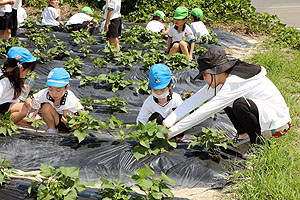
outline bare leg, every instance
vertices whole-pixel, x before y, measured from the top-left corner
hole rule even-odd
[[[48,127],[48,129],[55,129],[53,130],[57,129],[55,127],[59,122],[59,116],[57,112],[49,103],[45,103],[42,107],[42,110],[41,108],[43,118],[46,123]]]
[[[109,41],[110,45],[115,45],[115,47],[119,50],[120,50],[119,41],[118,37],[114,38],[109,38]]]
[[[180,41],[179,46],[180,44],[180,48],[183,54],[185,55],[190,59],[191,59],[189,54],[188,47],[188,43],[184,41]]]
[[[26,116],[30,108],[31,107],[23,103],[15,103],[11,105],[9,109],[11,112],[12,119],[15,123],[16,124],[21,125],[30,126],[30,122],[29,124],[26,120]]]
[[[180,48],[179,43],[175,43],[175,45],[174,43],[171,49],[170,48],[169,56],[170,56],[178,52],[179,52]]]
[[[6,41],[7,40],[11,37],[11,29],[8,29],[4,31]]]

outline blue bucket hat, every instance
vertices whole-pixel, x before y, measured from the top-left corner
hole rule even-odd
[[[15,46],[17,47],[14,47],[10,48],[7,54],[8,58],[11,59],[15,59],[19,62],[24,63],[35,62],[36,60],[36,59],[31,53],[28,49],[21,47]]]
[[[173,84],[175,83],[173,81],[171,77],[171,72],[167,65],[161,64],[154,64],[151,68],[149,74],[149,84],[152,89],[159,90],[166,88],[169,84],[171,80],[172,80]]]
[[[63,68],[55,68],[49,72],[47,82],[45,83],[47,86],[54,87],[65,87],[68,83],[69,85],[70,74]]]

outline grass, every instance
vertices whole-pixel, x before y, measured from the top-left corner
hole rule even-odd
[[[264,66],[267,70],[268,74],[267,75],[274,84],[278,87],[285,99],[287,104],[290,109],[290,113],[292,120],[292,128],[285,136],[278,138],[273,138],[270,143],[264,146],[265,150],[254,159],[247,161],[247,167],[235,173],[234,177],[237,184],[232,191],[236,199],[247,199],[256,200],[271,199],[300,200],[300,148],[299,131],[300,123],[299,119],[300,113],[300,106],[299,102],[300,92],[300,52],[296,50],[272,48],[263,53],[258,52],[248,61]]]

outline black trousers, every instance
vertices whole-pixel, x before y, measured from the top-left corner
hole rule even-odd
[[[12,18],[13,28],[11,30],[11,36],[14,37],[17,35],[18,24],[17,17],[17,9],[12,9]]]
[[[252,143],[262,143],[261,139],[257,137],[261,135],[261,128],[259,122],[259,116],[258,109],[254,102],[252,100],[241,97],[235,100],[232,107],[226,107],[224,110],[233,124],[238,134],[241,134],[246,133],[249,135],[251,144]]]
[[[151,121],[156,119],[157,124],[162,125],[164,119],[160,113],[156,112],[154,113],[149,117],[148,121]],[[184,133],[180,133],[182,134],[178,134],[176,137],[182,138],[184,135]]]

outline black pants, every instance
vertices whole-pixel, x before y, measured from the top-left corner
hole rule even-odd
[[[233,107],[226,107],[224,110],[233,124],[239,135],[240,134],[246,133],[249,135],[251,144],[252,143],[261,143],[262,141],[257,137],[261,135],[261,128],[259,122],[259,115],[257,107],[253,101],[242,97],[237,99],[233,102]]]
[[[89,26],[89,22],[87,21],[86,21],[81,24],[74,24],[66,26],[66,28],[67,32],[78,31],[81,29],[88,30]]]
[[[17,17],[17,9],[12,9],[12,18],[13,28],[11,30],[11,36],[14,37],[17,35],[18,24]]]
[[[164,119],[160,113],[156,112],[154,113],[149,117],[148,121],[151,121],[156,119],[157,124],[162,125]],[[178,135],[175,137],[180,137],[180,138],[184,136],[184,133],[182,133]]]

